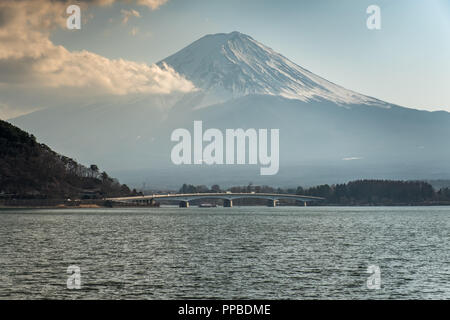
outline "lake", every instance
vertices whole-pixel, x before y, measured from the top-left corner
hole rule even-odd
[[[450,299],[450,207],[280,207],[186,208],[163,207],[157,208],[69,209],[0,209],[0,299]],[[79,267],[80,289],[68,289],[68,266]],[[372,274],[367,272],[370,265],[379,268],[380,289],[375,289],[367,285],[367,280]]]

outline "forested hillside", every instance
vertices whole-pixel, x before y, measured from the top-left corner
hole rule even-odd
[[[57,199],[130,195],[132,193],[126,185],[122,185],[116,180],[110,177],[104,172],[100,172],[96,165],[86,167],[69,158],[52,151],[49,147],[36,141],[35,137],[4,121],[0,121],[0,197]]]

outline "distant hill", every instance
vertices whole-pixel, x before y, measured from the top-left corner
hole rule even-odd
[[[38,143],[34,136],[0,119],[0,197],[31,198],[74,198],[130,195],[132,193],[126,185],[122,185],[116,180],[109,177],[105,172],[100,173],[97,166],[93,165],[88,168],[67,157],[61,155],[53,151],[47,145]]]

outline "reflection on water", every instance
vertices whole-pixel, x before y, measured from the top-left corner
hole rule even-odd
[[[153,209],[13,210],[0,210],[0,299],[14,298],[111,299],[201,299],[206,298],[229,299],[406,299],[410,298],[433,299],[450,299],[450,267],[449,242],[450,207],[380,208],[247,207],[196,209],[166,208]],[[67,290],[67,268],[73,264],[81,268],[81,290]],[[369,290],[365,281],[371,275],[366,272],[369,265],[379,266],[381,271],[381,290]]]

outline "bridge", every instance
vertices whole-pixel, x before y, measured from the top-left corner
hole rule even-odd
[[[130,197],[107,198],[106,200],[116,202],[120,202],[140,204],[151,204],[158,200],[173,201],[178,202],[180,207],[186,208],[189,207],[190,201],[205,199],[222,199],[225,207],[233,207],[233,200],[238,199],[267,199],[269,207],[275,207],[280,200],[285,199],[294,200],[300,202],[306,207],[307,202],[324,200],[324,198],[308,196],[287,194],[263,193],[257,193],[253,192],[249,193],[238,193],[226,192],[224,193],[201,193],[179,194],[158,194]]]

